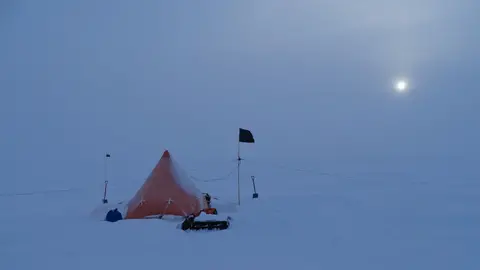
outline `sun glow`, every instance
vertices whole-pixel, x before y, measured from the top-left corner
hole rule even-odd
[[[402,79],[403,80],[397,80],[395,83],[395,90],[398,92],[404,92],[408,89],[408,85],[407,81]]]

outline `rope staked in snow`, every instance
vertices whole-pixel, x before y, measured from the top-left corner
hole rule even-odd
[[[321,176],[326,176],[337,177],[346,178],[346,176],[342,176],[342,175],[323,172],[316,171],[311,169],[297,168],[288,167],[288,166],[281,164],[273,164],[267,165],[263,164],[266,166],[269,166],[274,168],[292,171],[294,172],[307,173],[313,174]],[[234,167],[229,173],[224,176],[215,178],[207,179],[202,179],[192,176],[190,176],[191,179],[198,182],[214,182],[226,180],[237,171],[237,167]],[[252,160],[247,160],[243,159],[243,161],[251,162],[251,161]],[[254,161],[251,163],[255,163],[255,161]]]
[[[312,169],[290,167],[286,165],[274,163],[266,164],[262,162],[254,161],[246,159],[243,159],[243,162],[260,164],[264,167],[277,168],[275,169],[287,170],[292,172],[313,174],[319,176],[326,176],[334,178],[340,180],[353,180],[356,178],[360,177],[360,175],[353,175],[349,176],[337,173],[331,173],[323,172]],[[23,196],[54,193],[69,192],[87,190],[84,188],[68,188],[64,189],[53,189],[41,191],[26,192],[12,193],[0,193],[0,197]],[[201,179],[190,175],[189,177],[193,180],[197,182],[215,182],[229,180],[232,175],[238,170],[236,165],[229,173],[223,176],[214,178],[206,179]]]
[[[232,174],[233,175],[237,170],[237,167],[235,167],[227,174],[221,177],[206,179],[202,179],[195,177],[191,176],[189,177],[195,181],[200,182],[215,182],[219,181],[228,180]]]
[[[373,175],[377,174],[388,175],[392,175],[406,174],[401,172],[377,172],[373,171],[360,173],[362,172],[353,173],[349,175],[340,173],[324,172],[312,169],[298,168],[294,167],[290,167],[286,165],[277,163],[264,164],[263,162],[252,161],[250,160],[245,160],[248,162],[256,163],[261,165],[288,171],[301,173],[305,173],[314,175],[319,176],[327,176],[327,177],[339,180],[349,180],[349,181],[357,179],[365,175]]]
[[[36,195],[43,194],[56,193],[67,192],[83,190],[84,189],[76,188],[68,188],[66,189],[53,189],[41,191],[26,192],[14,193],[0,193],[0,197],[23,196]]]
[[[292,171],[299,172],[316,174],[317,175],[330,176],[334,176],[334,174],[325,172],[322,172],[311,169],[300,168],[290,167],[286,165],[277,163],[273,163],[266,165],[264,163],[264,166],[269,166],[273,168],[275,168]],[[249,162],[256,163],[254,160],[253,162],[250,160],[243,160]]]

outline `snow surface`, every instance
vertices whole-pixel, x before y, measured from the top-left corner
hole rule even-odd
[[[341,173],[317,174],[285,170],[281,171],[261,166],[256,168],[258,200],[251,199],[252,188],[249,176],[243,173],[241,206],[235,207],[235,175],[223,182],[198,183],[200,188],[219,198],[212,203],[222,214],[233,217],[231,230],[211,232],[185,232],[176,228],[179,222],[174,220],[131,220],[108,223],[100,220],[105,207],[101,203],[102,185],[89,182],[80,187],[59,187],[57,191],[34,192],[30,190],[3,189],[0,199],[0,269],[66,269],[71,270],[118,269],[309,269],[403,269],[464,269],[480,269],[480,186],[478,175],[473,171],[439,164],[414,171],[397,172],[384,167],[380,173],[372,163],[359,169],[352,168]],[[116,207],[118,202],[129,200],[142,181],[123,185],[112,180],[112,186],[109,190],[110,207]]]

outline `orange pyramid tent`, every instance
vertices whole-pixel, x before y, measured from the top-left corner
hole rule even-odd
[[[165,151],[157,164],[147,179],[135,195],[128,203],[125,219],[139,219],[154,216],[164,215],[185,216],[192,214],[197,215],[207,206],[203,195],[180,168],[172,158],[169,152]]]

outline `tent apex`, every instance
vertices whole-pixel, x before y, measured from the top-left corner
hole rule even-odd
[[[170,154],[168,150],[165,150],[162,156],[162,158],[170,158]]]

